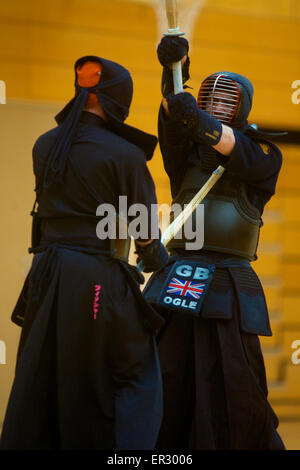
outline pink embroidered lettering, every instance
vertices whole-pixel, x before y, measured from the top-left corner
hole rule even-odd
[[[97,319],[97,315],[99,307],[99,301],[101,286],[97,284],[94,287],[94,291],[95,291],[93,307],[94,319],[95,320]]]

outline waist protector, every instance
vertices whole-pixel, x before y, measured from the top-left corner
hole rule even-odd
[[[220,252],[239,256],[251,260],[255,260],[261,222],[259,210],[249,202],[244,184],[236,180],[229,173],[225,173],[208,194],[202,202],[204,206],[204,244],[202,249]],[[179,192],[175,199],[173,200],[173,204],[180,204],[184,209],[184,204],[188,204],[193,197],[205,183],[212,174],[198,164],[188,168]],[[183,235],[181,239],[172,239],[169,243],[167,247],[171,252],[184,249],[186,242],[191,242],[191,240],[186,240],[183,229]],[[192,228],[194,233],[198,228],[196,224],[196,217],[193,213]]]
[[[41,232],[39,243],[44,244],[49,244],[57,242],[64,242],[73,245],[83,245],[101,249],[110,252],[112,257],[123,261],[128,262],[131,240],[128,236],[126,239],[111,238],[103,239],[99,239],[96,234],[96,220],[88,220],[88,218],[81,217],[67,217],[65,218],[41,218],[40,230]],[[36,245],[31,248],[36,248]]]

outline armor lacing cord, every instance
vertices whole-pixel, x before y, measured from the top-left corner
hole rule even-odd
[[[43,187],[48,187],[55,181],[62,181],[62,179],[69,153],[74,135],[89,92],[88,89],[82,89],[76,98],[67,119],[62,124],[56,139],[48,157],[43,177]]]
[[[40,260],[39,261],[32,280],[33,288],[32,293],[32,297],[33,301],[39,301],[41,294],[44,281],[51,278],[53,274],[54,270],[54,260],[57,254],[56,245],[49,245],[45,250]]]

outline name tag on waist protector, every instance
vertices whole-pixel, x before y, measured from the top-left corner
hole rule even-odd
[[[197,261],[185,260],[179,260],[173,265],[167,279],[164,284],[158,301],[158,304],[165,308],[169,308],[174,310],[192,314],[198,316],[200,312],[202,304],[211,282],[215,266]]]

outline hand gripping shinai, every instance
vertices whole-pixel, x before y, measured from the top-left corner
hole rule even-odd
[[[220,165],[212,174],[207,181],[179,215],[168,227],[163,234],[161,240],[163,245],[166,246],[175,236],[183,226],[187,220],[195,210],[225,171],[224,167]],[[178,23],[178,0],[165,0],[166,12],[168,23],[168,32],[163,34],[166,36],[181,36],[186,33],[181,32]],[[181,60],[172,64],[174,92],[176,94],[183,92],[182,67]],[[138,263],[137,267],[140,272],[144,269],[143,263],[142,261]]]

